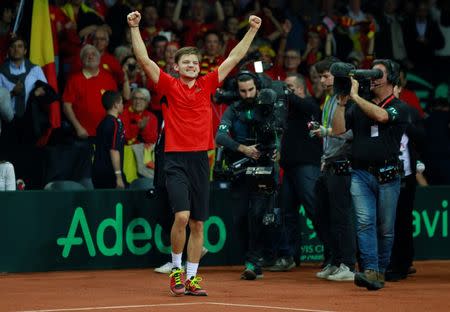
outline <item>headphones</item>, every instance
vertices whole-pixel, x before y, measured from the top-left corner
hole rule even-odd
[[[400,75],[400,65],[396,62],[389,59],[375,59],[372,64],[375,65],[380,64],[384,65],[387,71],[387,81],[391,83],[391,84],[395,86],[399,83]]]
[[[236,89],[237,91],[238,89],[238,83],[242,78],[246,77],[246,76],[251,78],[254,81],[256,89],[259,90],[260,90],[262,86],[262,82],[260,78],[256,73],[246,70],[241,70],[236,76],[235,81],[236,79],[236,85],[235,83]],[[250,79],[246,79],[245,81],[246,81]]]

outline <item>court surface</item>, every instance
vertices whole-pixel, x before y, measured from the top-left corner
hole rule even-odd
[[[264,278],[256,281],[245,281],[238,278],[243,267],[201,267],[199,273],[205,280],[201,283],[208,292],[208,297],[193,297],[189,296],[175,297],[169,295],[168,276],[152,272],[153,268],[143,269],[91,271],[74,271],[39,273],[1,274],[0,279],[0,311],[56,311],[122,311],[201,312],[307,311],[315,312],[336,311],[356,311],[360,312],[383,311],[450,311],[450,261],[415,261],[416,274],[401,282],[387,283],[385,288],[379,291],[371,292],[355,286],[350,282],[333,282],[316,279],[315,274],[319,269],[317,264],[304,264],[290,272],[264,272]]]

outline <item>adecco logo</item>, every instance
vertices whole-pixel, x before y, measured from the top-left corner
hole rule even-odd
[[[137,218],[133,219],[125,226],[123,222],[123,205],[120,203],[116,203],[116,214],[115,218],[107,218],[101,221],[96,229],[90,228],[83,208],[79,207],[76,208],[73,216],[66,236],[57,238],[57,245],[63,246],[62,255],[65,258],[69,257],[73,246],[81,246],[86,245],[89,255],[94,258],[97,254],[97,248],[100,253],[105,256],[122,256],[124,249],[124,245],[133,255],[144,255],[150,251],[152,247],[152,238],[154,232],[154,243],[158,251],[165,254],[170,254],[170,246],[165,246],[161,239],[162,230],[161,225],[157,224],[153,233],[151,226],[147,220],[143,218]],[[223,247],[226,240],[226,228],[222,219],[216,216],[211,216],[204,224],[205,241],[203,245],[212,253],[218,253]],[[218,226],[219,237],[216,243],[212,244],[208,239],[208,231],[211,226]],[[115,233],[115,243],[111,247],[106,246],[104,239],[105,232],[108,228]],[[81,236],[75,236],[79,227],[81,230]],[[92,234],[95,233],[95,242]]]

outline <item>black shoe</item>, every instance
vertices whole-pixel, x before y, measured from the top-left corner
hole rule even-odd
[[[377,272],[372,270],[365,270],[364,273],[359,272],[355,274],[354,283],[356,286],[361,287],[365,287],[369,290],[378,290],[384,287],[384,282],[380,277],[380,273]]]
[[[408,270],[407,274],[410,275],[415,274],[417,271],[415,267],[414,266],[410,266],[408,269]]]
[[[278,258],[274,265],[268,268],[269,271],[276,272],[280,272],[289,271],[296,266],[293,257],[280,257],[282,258]]]
[[[387,271],[385,274],[385,280],[389,282],[397,282],[399,281],[407,278],[407,273],[403,273],[396,271]]]
[[[240,278],[246,280],[253,280],[263,278],[262,270],[261,267],[253,265],[252,263],[246,263],[246,267],[242,273]]]

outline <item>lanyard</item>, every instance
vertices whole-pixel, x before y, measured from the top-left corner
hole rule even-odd
[[[328,116],[331,109],[331,105],[330,100],[331,99],[330,95],[327,95],[324,102],[325,103],[323,109],[323,118],[322,122],[324,127],[327,127],[328,121]]]
[[[381,102],[383,104],[379,107],[383,108],[394,99],[394,95],[393,94],[391,95],[387,98]]]

